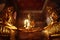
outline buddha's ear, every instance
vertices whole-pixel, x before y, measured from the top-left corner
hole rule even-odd
[[[3,4],[0,4],[0,12],[4,9],[5,5],[5,3],[1,3]]]
[[[15,20],[17,15],[16,11],[15,11],[13,15],[13,16]]]

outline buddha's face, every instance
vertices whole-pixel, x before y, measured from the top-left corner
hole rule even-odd
[[[53,20],[55,20],[55,22],[58,18],[57,13],[56,15],[53,11],[52,16]]]
[[[5,5],[5,3],[1,3],[3,4],[0,4],[0,12],[4,9]]]
[[[9,13],[13,13],[14,10],[12,6],[11,6],[7,8],[7,10]]]

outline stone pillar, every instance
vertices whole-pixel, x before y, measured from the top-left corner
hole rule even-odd
[[[11,30],[10,36],[10,40],[15,40],[15,31],[13,30]]]

